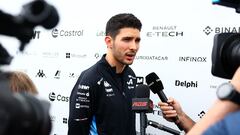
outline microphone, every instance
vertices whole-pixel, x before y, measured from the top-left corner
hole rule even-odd
[[[134,112],[141,113],[141,112],[148,113],[152,113],[153,111],[153,102],[149,99],[150,93],[149,87],[147,85],[141,84],[137,86],[135,91],[135,96],[132,100],[132,109]]]
[[[160,98],[162,102],[167,102],[167,100],[168,100],[166,96],[163,92],[163,90],[164,88],[162,83],[159,77],[153,72],[149,74],[146,76],[146,81],[149,87],[155,95],[157,93]]]
[[[146,113],[152,113],[153,111],[153,102],[149,99],[150,93],[149,87],[147,85],[141,84],[137,86],[135,90],[135,96],[132,100],[132,110],[137,113],[140,113],[140,133],[141,135],[145,135],[146,133],[147,122],[147,118]]]
[[[178,131],[168,127],[160,124],[154,121],[148,120],[148,125],[150,125],[151,126],[159,129],[173,134],[175,135],[179,135],[182,133]]]
[[[162,102],[166,102],[167,104],[167,100],[168,100],[166,96],[163,91],[164,88],[162,83],[160,79],[156,74],[156,73],[153,72],[149,74],[146,77],[146,82],[153,93],[158,95]],[[178,119],[178,116],[177,116],[173,118],[173,119],[175,123]],[[180,130],[183,130],[183,128],[178,124],[176,124]]]

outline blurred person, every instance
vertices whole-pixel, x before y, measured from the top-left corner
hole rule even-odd
[[[136,81],[136,76],[133,70],[129,67],[133,62],[140,45],[140,33],[142,25],[139,19],[130,13],[122,13],[113,16],[109,19],[106,25],[106,31],[105,42],[107,46],[107,51],[98,62],[86,70],[83,71],[77,81],[70,95],[70,107],[68,127],[68,135],[97,135],[95,134],[104,135],[136,135],[135,122],[135,114],[132,110],[132,99],[135,93]]]
[[[5,75],[9,82],[10,88],[11,91],[14,92],[27,92],[34,95],[37,95],[38,93],[37,89],[35,85],[28,75],[26,73],[18,71],[6,71],[8,72],[3,72],[3,75]]]
[[[235,111],[237,112],[230,113],[223,117],[225,118],[221,119],[223,120],[217,121],[217,123],[212,125],[203,132],[203,135],[238,135],[240,132],[239,126],[240,124],[240,118],[239,120],[240,115],[240,111]],[[193,131],[195,130],[194,127],[192,132],[190,129],[191,132],[189,134],[196,131]],[[198,128],[197,126],[196,128]]]
[[[236,71],[231,81],[226,83],[224,83],[218,87],[218,92],[221,88],[221,95],[217,94],[219,95],[217,96],[222,98],[217,100],[214,104],[203,117],[200,121],[195,124],[195,122],[187,115],[185,113],[182,109],[178,101],[172,98],[169,98],[168,103],[159,102],[159,106],[163,113],[163,117],[167,120],[171,122],[174,122],[170,119],[177,116],[180,118],[176,121],[184,128],[184,131],[189,135],[235,135],[240,133],[240,127],[239,129],[240,121],[240,106],[239,108],[240,102],[240,66]],[[229,93],[229,97],[223,98],[220,96],[226,94]]]
[[[240,127],[239,129],[240,121],[240,66],[236,71],[231,81],[223,84],[218,87],[217,95],[219,99],[218,99],[208,111],[202,119],[194,125],[192,129],[189,131],[187,135],[202,135],[200,134],[207,135],[235,135],[240,134]]]

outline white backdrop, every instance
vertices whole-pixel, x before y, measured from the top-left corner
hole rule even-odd
[[[240,19],[239,14],[235,13],[234,9],[216,5],[212,5],[210,0],[149,0],[151,1],[127,0],[116,1],[110,0],[66,0],[48,0],[49,3],[56,7],[60,15],[60,21],[56,28],[51,30],[46,30],[40,26],[35,29],[39,37],[35,37],[28,45],[23,53],[18,52],[19,41],[14,38],[3,36],[0,37],[0,41],[15,58],[10,65],[3,68],[9,70],[20,70],[26,72],[33,80],[37,87],[41,97],[51,102],[51,114],[53,126],[51,135],[67,135],[67,125],[69,98],[70,93],[81,71],[89,67],[99,60],[101,56],[106,50],[106,46],[104,43],[104,36],[105,24],[110,17],[118,13],[127,12],[135,14],[143,23],[141,46],[137,58],[132,66],[137,76],[144,77],[151,72],[157,73],[165,87],[164,92],[169,97],[173,97],[180,102],[185,112],[193,119],[198,122],[216,98],[215,93],[217,85],[227,80],[215,77],[211,73],[211,54],[213,43],[213,37],[215,33],[226,32],[225,28],[231,30],[240,28],[239,23]],[[20,0],[16,1],[0,0],[0,9],[8,13],[15,15],[20,13],[22,5],[31,1],[27,0]],[[153,120],[177,130],[179,129],[173,124],[163,119],[159,108],[155,106],[155,113],[147,115],[149,120]],[[148,126],[146,130],[149,135],[168,134],[168,133]],[[59,35],[60,31],[69,32],[74,31],[79,32],[77,36]],[[159,102],[159,98],[151,93],[151,98],[155,105]],[[191,87],[179,86],[177,82],[192,83]],[[137,130],[139,133],[139,119],[137,119]],[[191,61],[192,58],[197,58],[199,61]]]

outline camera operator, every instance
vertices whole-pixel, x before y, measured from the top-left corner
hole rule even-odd
[[[52,125],[49,114],[49,110],[50,106],[49,102],[42,100],[37,99],[35,96],[38,92],[34,84],[30,78],[25,73],[16,71],[12,71],[10,72],[0,72],[0,117],[1,121],[0,126],[0,135],[49,135],[51,130]]]
[[[160,107],[163,112],[163,116],[166,120],[170,121],[171,118],[178,116],[179,118],[180,119],[176,122],[179,123],[184,127],[184,131],[187,132],[187,135],[202,135],[200,134],[207,135],[235,135],[240,133],[240,127],[239,129],[240,121],[240,106],[239,108],[240,102],[240,66],[236,71],[231,81],[222,85],[219,86],[218,91],[218,96],[221,100],[217,100],[215,103],[204,116],[200,121],[195,124],[195,122],[183,112],[179,102],[172,98],[169,98],[168,103],[159,102]],[[222,97],[220,91],[222,91],[222,89],[227,89],[228,87],[229,85],[232,91],[235,95],[235,98],[234,96],[227,98]],[[171,104],[171,106],[168,105]]]
[[[32,81],[26,74],[19,72],[0,72],[0,120],[1,118],[0,127],[0,135],[49,135],[51,130],[51,121],[49,113],[50,103],[44,100],[40,100],[34,96],[38,94],[38,93],[36,88]],[[20,42],[19,50],[23,51],[25,47],[33,37],[34,32],[33,32],[36,26],[41,26],[47,29],[51,29],[58,24],[59,18],[57,11],[54,7],[43,0],[35,0],[24,5],[20,14],[16,16],[6,13],[0,10],[0,34],[17,38]],[[12,63],[11,62],[12,58],[5,48],[0,44],[0,66]]]
[[[218,89],[219,92],[218,96],[221,100],[217,100],[214,104],[200,121],[194,125],[192,129],[188,132],[188,135],[195,135],[199,134],[208,135],[235,135],[240,133],[240,127],[239,129],[240,121],[240,70],[240,66],[235,73],[231,81],[220,86]],[[220,93],[222,91],[228,89],[229,85],[230,86],[232,91],[231,92],[235,94],[230,97],[226,97],[228,98],[221,97],[223,96],[221,95],[226,93]]]

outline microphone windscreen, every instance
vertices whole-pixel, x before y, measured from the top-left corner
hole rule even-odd
[[[146,82],[148,85],[150,89],[151,89],[154,94],[158,92],[159,91],[164,89],[163,85],[160,79],[156,74],[156,73],[153,72],[149,74],[146,76]]]
[[[150,91],[148,86],[143,84],[141,84],[137,86],[135,90],[135,97],[138,98],[149,98],[150,96]]]

